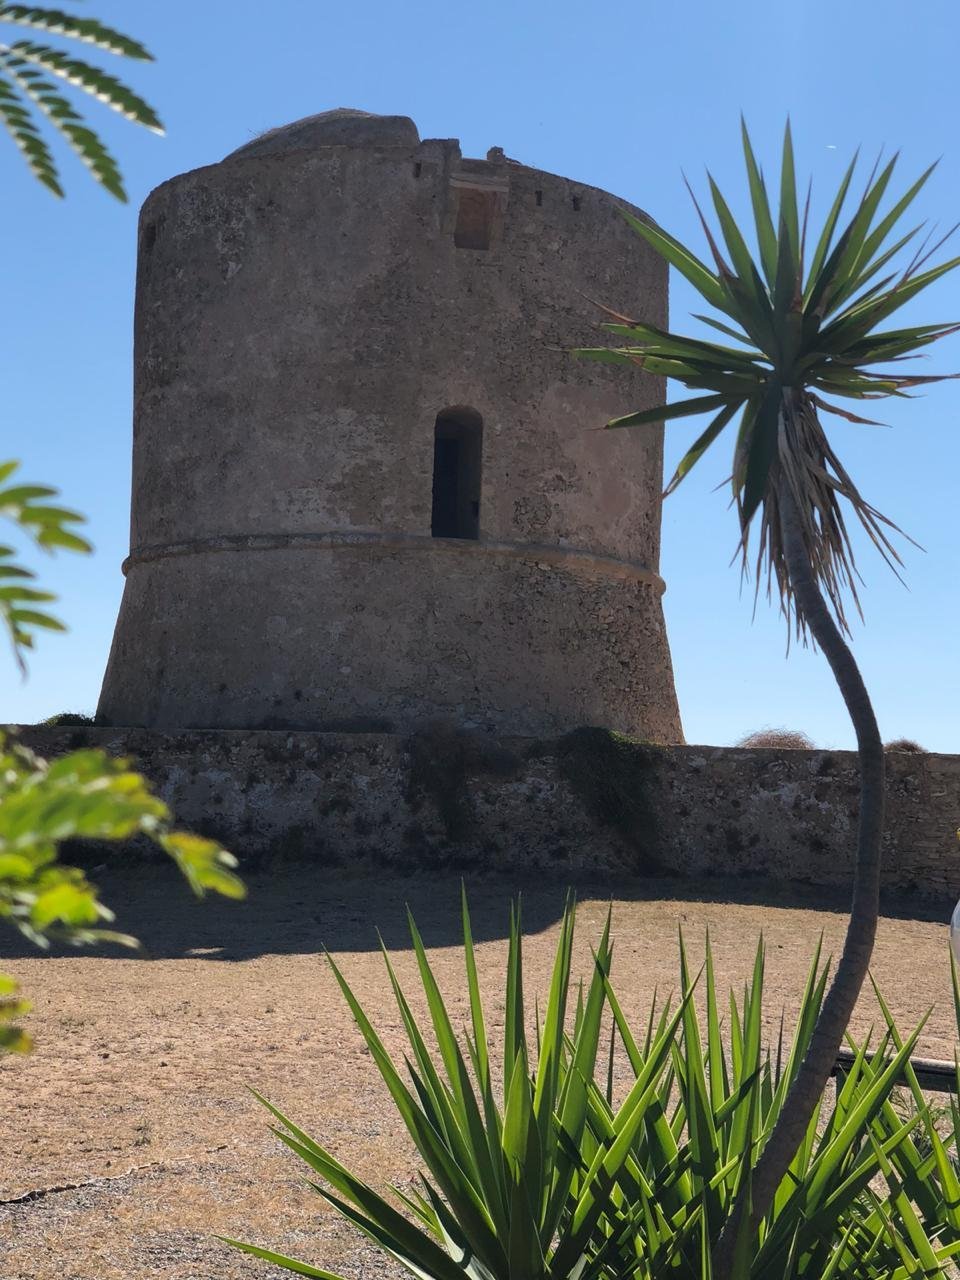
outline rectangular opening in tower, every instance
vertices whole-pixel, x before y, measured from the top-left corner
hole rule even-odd
[[[461,188],[458,193],[457,215],[454,233],[455,247],[478,250],[489,250],[497,210],[498,191],[473,188]]]
[[[482,458],[482,419],[474,410],[460,409],[441,413],[436,420],[435,432],[431,532],[433,537],[448,538],[478,539]]]

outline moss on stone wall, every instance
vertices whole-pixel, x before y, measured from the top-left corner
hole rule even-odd
[[[569,733],[557,741],[557,756],[561,772],[590,815],[599,825],[614,828],[637,855],[637,870],[652,873],[661,867],[660,842],[660,819],[652,790],[653,774],[660,754],[657,747],[602,728],[582,727]]]
[[[474,828],[475,809],[468,785],[468,776],[472,773],[504,778],[515,776],[521,763],[516,754],[477,733],[471,733],[442,724],[433,724],[408,738],[409,770],[406,792],[408,803],[416,813],[425,802],[433,802],[449,840],[465,840]]]

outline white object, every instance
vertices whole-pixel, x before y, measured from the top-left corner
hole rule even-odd
[[[954,957],[960,966],[960,902],[958,902],[951,917],[950,928],[950,941],[951,947]]]

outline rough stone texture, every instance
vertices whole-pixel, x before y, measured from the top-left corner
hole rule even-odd
[[[327,146],[393,146],[415,147],[421,142],[416,125],[410,117],[377,115],[349,108],[339,108],[311,116],[268,131],[232,152],[227,159],[277,153]]]
[[[245,859],[304,857],[334,867],[369,869],[384,865],[407,872],[453,867],[498,871],[552,870],[559,880],[578,872],[678,873],[696,880],[712,876],[747,876],[826,886],[848,884],[851,877],[858,789],[855,754],[840,752],[652,746],[624,741],[601,730],[580,730],[555,741],[489,737],[436,726],[421,735],[217,731],[170,735],[140,730],[30,728],[23,734],[27,744],[48,755],[95,744],[136,758],[185,825],[216,835]],[[917,892],[951,903],[960,896],[960,862],[956,835],[960,805],[960,755],[888,754],[887,820],[883,881],[886,890]]]
[[[590,297],[659,325],[666,322],[666,267],[627,227],[607,193],[505,160],[463,160],[455,140],[418,141],[412,121],[338,111],[273,132],[213,166],[177,177],[152,193],[142,212],[136,314],[132,531],[127,583],[98,713],[106,723],[173,729],[270,725],[312,729],[373,720],[406,732],[437,713],[497,733],[552,735],[589,720],[656,741],[677,742],[681,732],[660,600],[661,431],[596,432],[611,415],[659,401],[659,380],[572,359],[558,348],[599,342]],[[430,537],[434,428],[438,412],[467,405],[484,419],[479,542]],[[489,214],[490,248],[457,248],[461,205],[472,238]]]
[[[243,554],[210,554],[190,559],[166,558],[141,567],[128,578],[124,608],[132,615],[171,622],[158,637],[151,665],[138,632],[120,630],[114,645],[112,662],[135,675],[142,666],[152,677],[139,692],[137,719],[147,724],[205,727],[397,729],[410,726],[411,719],[449,715],[461,724],[495,732],[508,708],[512,728],[527,734],[562,732],[572,724],[627,719],[610,706],[609,687],[618,686],[625,708],[645,708],[643,723],[651,739],[672,740],[677,723],[662,701],[661,669],[649,660],[662,644],[657,589],[612,570],[596,573],[592,564],[517,555],[513,549],[444,539],[441,548],[424,539],[420,545],[392,545],[386,540],[337,546],[306,543],[277,552],[250,548]],[[225,594],[250,603],[230,617],[220,613]],[[598,655],[605,652],[604,680],[598,681]]]

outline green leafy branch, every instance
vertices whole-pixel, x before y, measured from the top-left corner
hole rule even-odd
[[[12,521],[37,547],[49,552],[63,549],[88,553],[92,546],[74,530],[85,520],[79,513],[50,503],[58,496],[58,491],[47,486],[7,484],[18,468],[18,462],[0,463],[0,516]],[[34,586],[35,574],[18,562],[14,548],[0,543],[0,621],[8,632],[18,666],[25,672],[25,652],[33,648],[37,629],[64,632],[64,625],[44,607],[57,599],[54,594]]]
[[[31,1003],[18,996],[19,985],[11,978],[0,973],[0,1054],[12,1052],[25,1053],[32,1049],[32,1041],[29,1035],[16,1024],[17,1020],[30,1012]]]
[[[71,839],[121,841],[140,834],[153,840],[172,858],[198,897],[210,890],[235,899],[245,895],[244,883],[232,872],[237,861],[215,841],[171,829],[171,816],[165,804],[152,794],[146,780],[123,761],[98,750],[73,752],[49,764],[0,731],[0,916],[41,948],[53,940],[79,945],[108,942],[137,947],[137,939],[109,928],[114,916],[81,870],[58,863],[58,843]],[[55,503],[59,491],[51,487],[12,482],[18,462],[0,463],[0,513],[41,550],[88,552],[91,546],[76,530],[84,517]],[[47,609],[57,596],[36,586],[34,573],[19,563],[14,548],[0,544],[0,620],[8,632],[18,666],[25,671],[25,652],[33,648],[39,630],[64,631],[64,624]],[[30,1009],[12,979],[0,973],[0,1052],[29,1051],[32,1042],[16,1021]]]
[[[80,946],[107,942],[133,947],[140,945],[134,937],[109,928],[115,917],[81,869],[58,863],[58,843],[73,839],[119,842],[140,834],[152,840],[172,858],[198,897],[210,891],[235,899],[245,897],[245,887],[234,871],[237,860],[214,840],[171,829],[171,815],[164,802],[151,793],[148,783],[124,761],[99,750],[78,750],[49,763],[0,732],[0,916],[33,943],[45,949],[54,941]],[[0,974],[0,1050],[27,1050],[30,1040],[10,1022],[27,1011],[28,1005],[15,997],[11,980]]]
[[[10,44],[0,42],[0,119],[36,178],[58,197],[64,194],[53,153],[41,130],[37,115],[48,120],[86,165],[96,181],[119,200],[127,201],[119,166],[97,133],[85,124],[84,118],[64,95],[58,81],[90,95],[133,122],[161,135],[165,130],[155,110],[127,85],[101,68],[52,45],[29,39],[19,39]],[[102,52],[141,61],[152,61],[152,55],[141,43],[93,19],[84,19],[55,8],[0,3],[0,22],[93,45]]]

